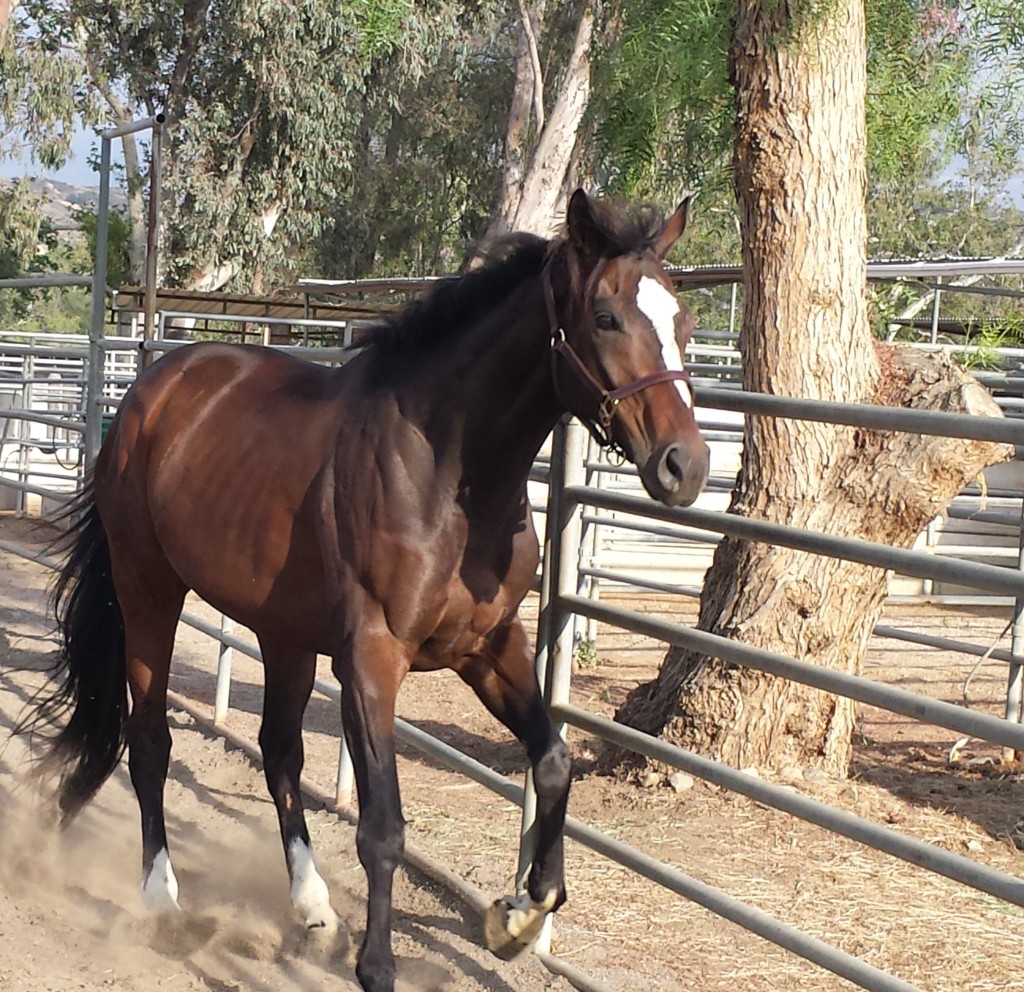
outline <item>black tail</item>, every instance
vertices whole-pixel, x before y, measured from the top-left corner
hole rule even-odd
[[[52,599],[60,637],[60,650],[50,678],[58,684],[51,695],[43,695],[27,718],[19,724],[18,731],[36,734],[60,727],[49,739],[40,772],[60,774],[58,798],[64,824],[74,817],[115,769],[124,750],[128,709],[123,619],[113,583],[107,536],[94,502],[91,485],[87,485],[67,510],[65,516],[74,523],[56,545],[68,555],[54,585]]]

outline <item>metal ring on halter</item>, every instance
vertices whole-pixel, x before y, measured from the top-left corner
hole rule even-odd
[[[620,402],[619,398],[608,395],[604,395],[599,408],[600,422],[606,434],[609,433],[616,408]]]

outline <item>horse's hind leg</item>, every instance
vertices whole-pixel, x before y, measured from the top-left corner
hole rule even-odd
[[[462,679],[471,686],[489,711],[514,733],[527,749],[537,796],[536,843],[526,891],[522,896],[501,898],[490,909],[485,924],[488,947],[500,957],[512,957],[538,937],[546,915],[560,907],[565,900],[563,865],[563,831],[570,781],[570,762],[567,747],[553,727],[536,680],[529,643],[519,620],[495,630],[485,651],[462,660],[455,668]]]
[[[168,679],[175,634],[186,591],[184,586],[163,560],[156,569],[138,569],[121,564],[112,553],[113,572],[124,619],[128,687],[133,702],[127,730],[130,775],[141,812],[143,851],[143,900],[148,910],[159,913],[178,910],[178,885],[170,862],[164,816],[164,789],[169,763],[171,739],[166,716]]]
[[[309,931],[321,931],[328,939],[338,932],[339,920],[331,906],[327,887],[314,862],[309,835],[304,816],[300,786],[300,777],[303,765],[302,719],[312,688],[315,675],[316,655],[274,642],[262,635],[259,639],[264,662],[265,676],[263,720],[259,736],[268,788],[276,806],[291,884],[291,899]]]

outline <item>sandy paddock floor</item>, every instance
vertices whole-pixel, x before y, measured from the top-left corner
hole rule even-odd
[[[170,838],[188,923],[174,934],[160,933],[143,916],[138,890],[138,815],[123,768],[68,833],[60,837],[43,823],[24,777],[27,758],[21,739],[8,741],[0,755],[0,991],[9,992],[106,988],[118,990],[355,989],[351,945],[326,956],[307,953],[291,915],[275,817],[259,768],[177,710],[170,715],[175,742],[167,799]],[[1001,992],[1024,988],[1018,943],[1023,911],[701,782],[685,792],[613,781],[595,771],[599,744],[576,731],[569,738],[577,764],[570,813],[723,890],[931,992]],[[616,990],[826,991],[854,987],[568,842],[569,904],[558,914],[554,950]],[[946,762],[955,734],[865,707],[862,711],[853,778],[847,781],[807,780],[787,783],[806,794],[1022,877],[1024,790],[1019,775],[996,767],[997,748],[970,744],[955,767]],[[520,816],[511,804],[403,747],[400,768],[409,841],[492,897],[511,889]],[[414,872],[398,873],[395,944],[404,991],[568,989],[529,958],[503,964],[480,949],[479,922],[463,904]],[[55,644],[44,611],[47,572],[25,560],[0,552],[0,734],[10,727],[43,676]],[[508,775],[525,767],[520,750],[456,678],[442,673],[410,677],[400,699],[400,714]],[[572,701],[609,715],[632,687],[655,672],[662,650],[634,635],[601,630],[596,665],[575,676]],[[975,659],[879,640],[872,644],[865,675],[954,702]],[[324,809],[309,815],[317,856],[354,942],[362,935],[365,887],[350,825]],[[171,687],[211,710],[217,649],[208,637],[181,630]],[[325,790],[332,788],[337,757],[337,704],[315,695],[306,717],[307,775]],[[979,642],[997,637],[1007,618],[965,612],[901,609],[886,622]],[[261,697],[259,665],[236,654],[231,729],[255,740]],[[972,705],[998,714],[1006,666],[990,662],[972,681]],[[2,518],[0,536],[24,542],[38,539],[24,522]]]

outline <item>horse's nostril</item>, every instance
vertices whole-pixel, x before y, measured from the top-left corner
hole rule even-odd
[[[666,490],[672,490],[678,487],[683,480],[685,469],[685,460],[678,444],[672,444],[667,447],[663,453],[660,461],[658,473],[660,481]]]

